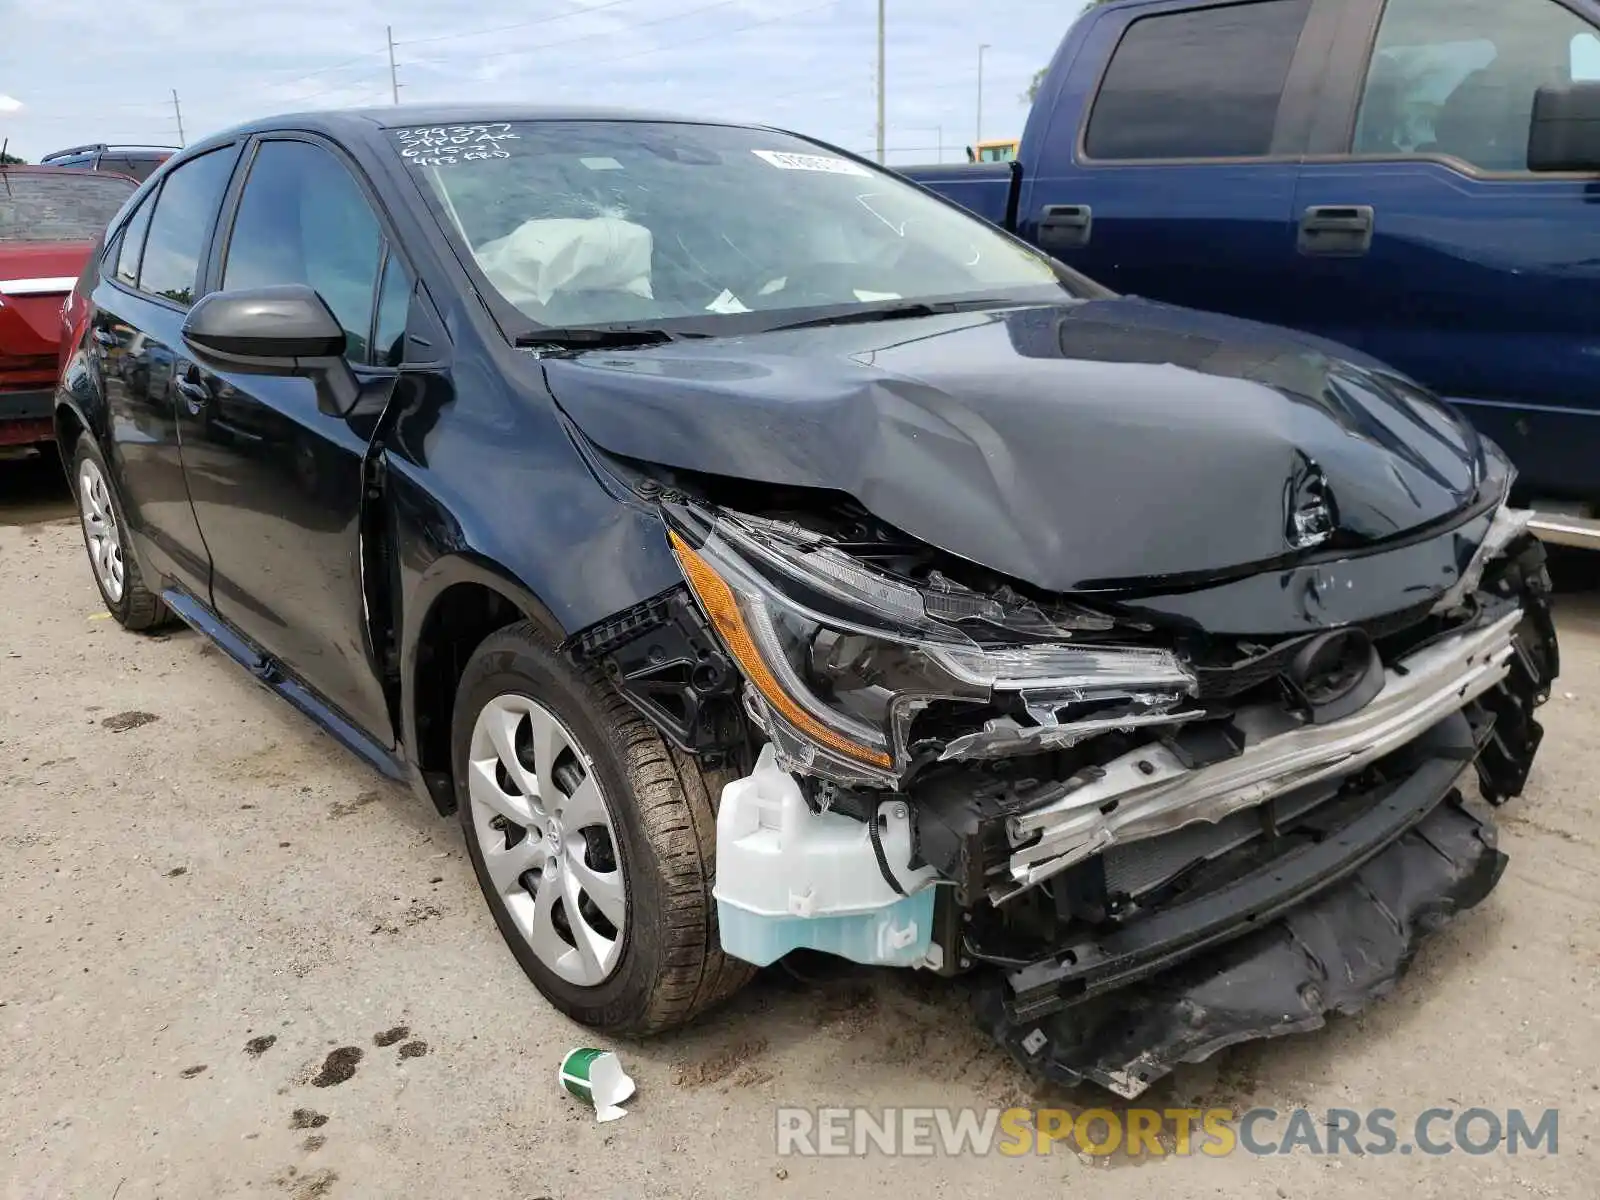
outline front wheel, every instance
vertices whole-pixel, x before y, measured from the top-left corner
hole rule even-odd
[[[577,671],[559,658],[530,622],[494,633],[475,652],[462,677],[452,718],[455,789],[470,858],[496,923],[518,962],[546,999],[576,1021],[611,1034],[647,1034],[680,1025],[741,987],[754,969],[722,954],[712,893],[715,835],[713,797],[723,781],[671,747],[596,673]]]

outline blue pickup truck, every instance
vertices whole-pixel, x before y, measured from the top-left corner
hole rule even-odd
[[[1017,234],[1114,290],[1306,330],[1365,350],[1456,402],[1519,466],[1521,499],[1538,507],[1545,540],[1600,548],[1600,0],[1119,0],[1089,10],[1071,27],[1042,80],[1014,162],[902,169],[906,175]]]

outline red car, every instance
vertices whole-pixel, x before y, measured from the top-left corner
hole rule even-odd
[[[62,307],[108,223],[138,186],[133,179],[112,174],[46,166],[0,165],[0,447],[27,445],[53,439],[53,401],[63,332]]]

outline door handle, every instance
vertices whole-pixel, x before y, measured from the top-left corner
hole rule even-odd
[[[191,372],[177,380],[176,389],[186,402],[191,415],[197,415],[211,400],[210,392],[191,367]]]
[[[1375,225],[1374,209],[1370,206],[1311,206],[1306,209],[1299,224],[1298,250],[1303,255],[1348,257],[1363,256],[1370,251]]]
[[[1042,249],[1063,249],[1080,248],[1088,244],[1091,238],[1093,221],[1091,207],[1087,205],[1048,205],[1043,208],[1039,222],[1037,240]]]

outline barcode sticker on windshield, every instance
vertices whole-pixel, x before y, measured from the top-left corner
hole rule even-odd
[[[829,173],[868,177],[871,173],[862,166],[838,157],[759,150],[753,150],[753,154],[769,164],[780,169]]]

